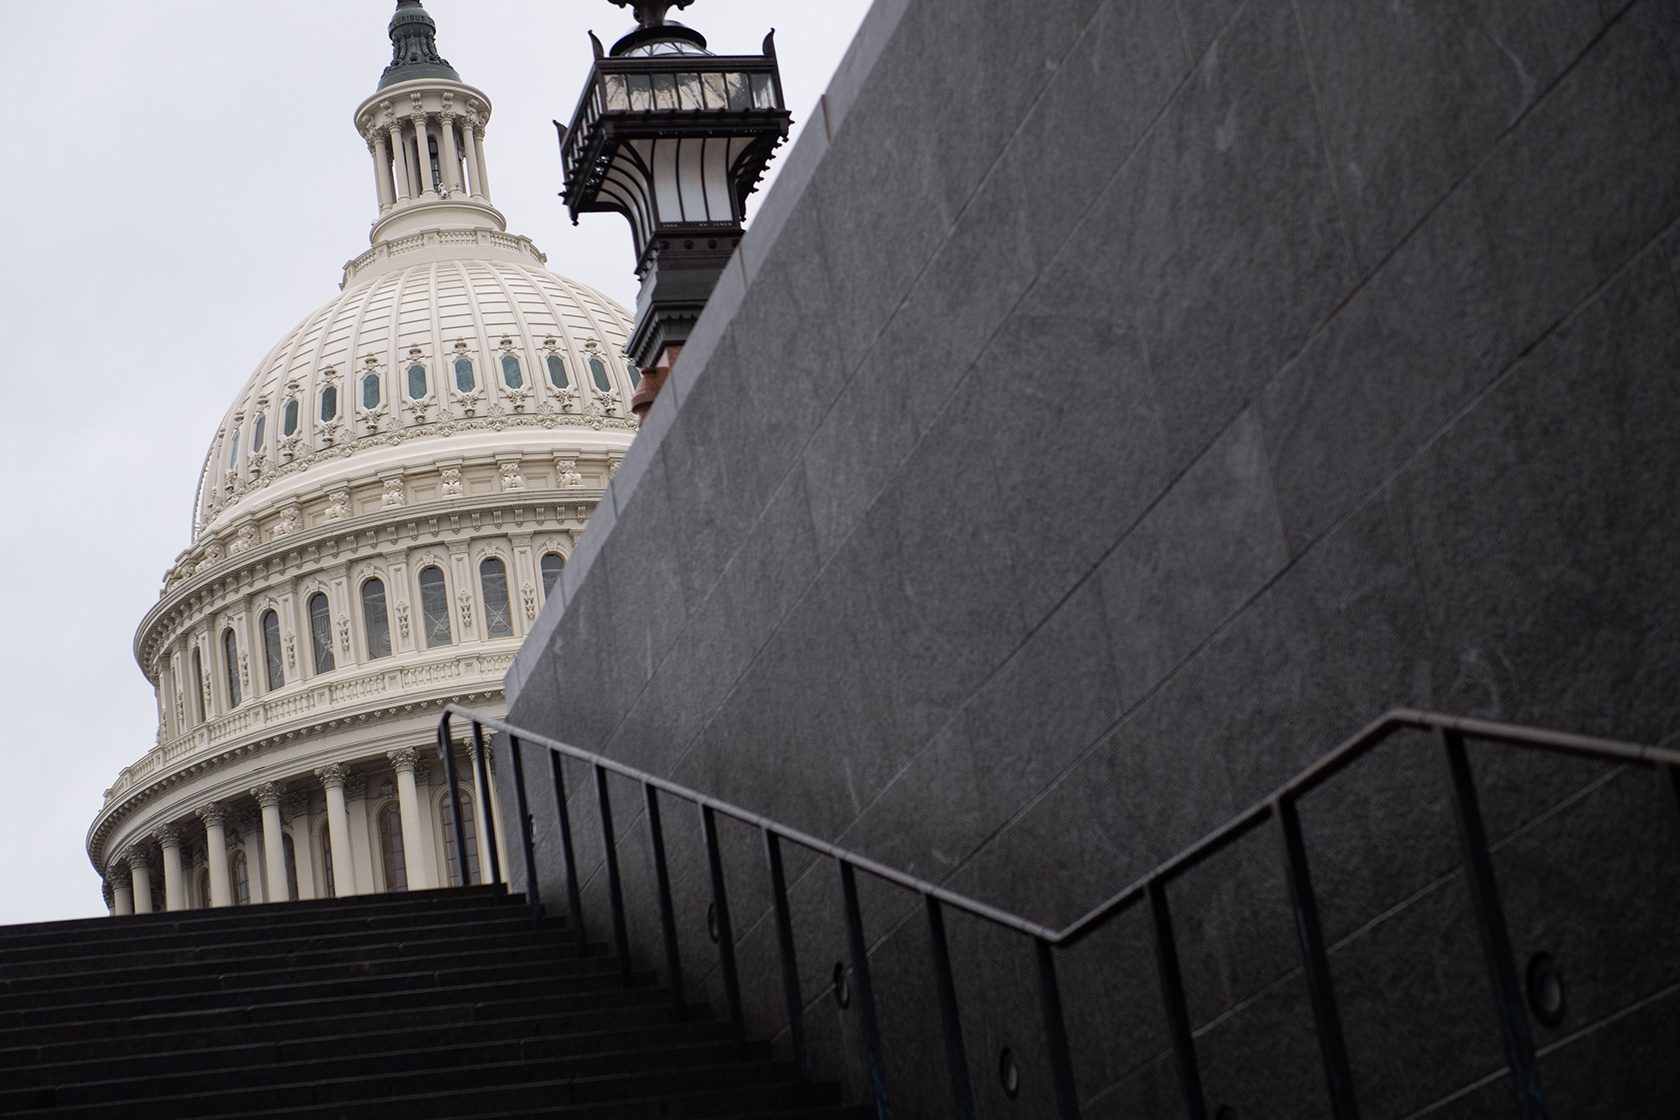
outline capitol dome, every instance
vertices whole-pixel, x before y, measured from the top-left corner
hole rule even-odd
[[[116,777],[88,833],[87,848],[114,914],[268,902],[476,883],[493,865],[481,814],[501,815],[494,784],[464,766],[458,790],[468,867],[447,843],[457,825],[434,743],[439,708],[460,701],[494,712],[503,706],[502,680],[637,429],[628,405],[641,374],[623,357],[632,317],[604,295],[552,273],[530,240],[510,233],[492,200],[484,142],[492,104],[437,55],[434,24],[416,0],[402,0],[389,27],[394,59],[353,118],[372,158],[378,202],[368,249],[345,264],[340,291],[273,346],[244,381],[212,439],[193,506],[191,537],[135,635],[135,656],[158,694],[157,742]]]

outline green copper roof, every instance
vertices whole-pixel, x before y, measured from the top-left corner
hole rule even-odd
[[[422,78],[436,78],[459,82],[460,76],[437,52],[435,40],[436,25],[419,0],[401,0],[388,28],[393,47],[393,60],[384,72],[378,88],[383,89],[396,83]]]

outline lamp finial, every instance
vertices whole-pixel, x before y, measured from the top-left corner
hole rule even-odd
[[[694,0],[611,0],[616,6],[633,8],[639,25],[645,28],[665,25],[667,11],[674,7],[680,10],[690,5]]]

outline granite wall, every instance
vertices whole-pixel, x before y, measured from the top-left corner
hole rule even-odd
[[[731,800],[1034,919],[1060,924],[1221,823],[1392,705],[1414,706],[1659,743],[1680,726],[1680,4],[1657,0],[879,0],[776,184],[508,679],[514,721]],[[1680,849],[1647,773],[1480,751],[1474,754],[1519,963],[1550,952],[1568,984],[1564,1024],[1535,1028],[1554,1117],[1671,1115],[1679,1091]],[[1437,747],[1399,739],[1302,806],[1364,1116],[1514,1116]],[[1177,884],[1172,895],[1209,1104],[1244,1120],[1329,1113],[1273,835],[1264,829]],[[1148,930],[1133,914],[1061,960],[1086,1116],[1178,1115]],[[953,917],[952,940],[979,1109],[986,1118],[1051,1115],[1030,946]],[[950,1114],[917,900],[866,882],[864,904],[899,1116]],[[864,1091],[856,1012],[834,1006],[831,971],[845,956],[835,869],[790,855],[798,946],[819,1071]],[[723,833],[750,1020],[767,1037],[783,1023],[761,840],[729,825]],[[721,1009],[694,813],[666,806],[688,981]],[[614,784],[637,953],[660,962],[639,793]],[[571,772],[591,924],[605,934],[599,832],[587,782]],[[552,789],[534,779],[540,883],[560,899]],[[1006,1045],[1021,1065],[1021,1099],[1006,1100],[995,1073]]]

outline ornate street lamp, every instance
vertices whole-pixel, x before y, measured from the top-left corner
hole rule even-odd
[[[583,212],[615,212],[626,216],[632,229],[640,287],[635,327],[625,353],[643,375],[631,405],[638,417],[644,417],[742,235],[746,198],[755,190],[776,147],[786,138],[791,118],[785,109],[771,31],[761,56],[712,55],[699,31],[665,21],[669,8],[684,8],[693,0],[612,0],[616,5],[633,7],[640,26],[606,51],[591,32],[596,59],[569,129],[559,125],[567,205],[575,223]]]

